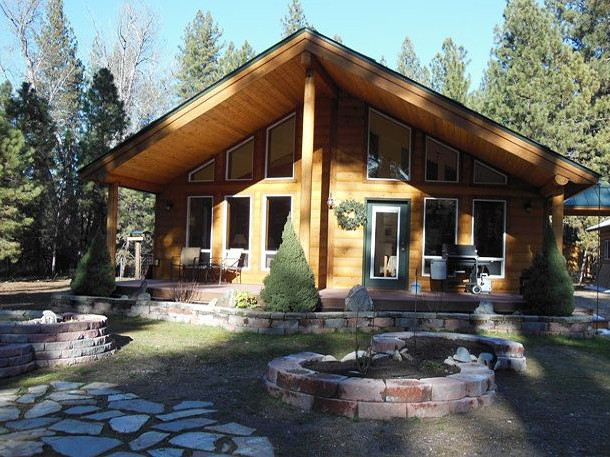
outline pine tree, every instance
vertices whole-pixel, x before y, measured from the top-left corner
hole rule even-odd
[[[221,38],[222,30],[215,22],[210,12],[204,13],[199,9],[193,21],[186,27],[183,38],[183,44],[179,47],[178,62],[177,83],[176,88],[178,97],[183,100],[189,98],[198,93],[216,81],[218,77],[218,66],[222,48]]]
[[[551,227],[547,224],[545,228],[542,251],[535,255],[532,267],[525,273],[526,281],[524,288],[523,297],[529,308],[528,312],[538,315],[569,316],[574,312],[574,291],[572,281],[566,267],[566,261],[558,247]]]
[[[219,79],[243,65],[255,56],[255,52],[249,42],[245,41],[240,48],[236,48],[234,42],[229,42],[224,53],[219,60],[218,67],[218,72],[217,79]]]
[[[282,235],[282,241],[275,257],[271,262],[269,275],[264,280],[264,285],[260,295],[264,302],[266,310],[281,312],[303,312],[315,310],[319,302],[319,296],[315,285],[314,274],[305,257],[303,249],[294,231],[290,218],[287,219]]]
[[[24,137],[20,131],[11,127],[2,108],[0,112],[0,260],[7,259],[13,263],[17,261],[21,254],[22,249],[21,237],[23,230],[33,222],[33,218],[26,215],[24,210],[29,203],[33,201],[40,192],[40,187],[36,186],[28,176],[28,169],[31,165],[32,159],[32,150],[26,146]]]
[[[420,61],[416,54],[413,44],[409,37],[405,37],[402,44],[400,54],[399,52],[397,63],[396,70],[403,75],[420,83],[425,85],[429,85],[429,79],[430,77],[428,69],[424,66],[422,66]]]
[[[77,267],[75,275],[70,284],[72,290],[76,295],[105,296],[109,296],[115,288],[115,270],[109,254],[104,235],[99,229],[94,236],[86,253],[80,260]]]
[[[466,74],[466,67],[469,61],[465,48],[456,44],[451,38],[446,38],[443,42],[441,52],[436,54],[430,64],[431,71],[430,82],[433,89],[461,103],[466,104],[468,100],[468,94],[470,83],[470,76]]]
[[[286,37],[299,30],[305,27],[311,26],[308,22],[303,8],[301,4],[300,0],[292,0],[288,6],[288,11],[285,16],[281,19],[282,29],[282,38]]]

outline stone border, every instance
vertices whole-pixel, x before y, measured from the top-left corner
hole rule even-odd
[[[107,326],[107,317],[93,314],[77,314],[67,313],[62,316],[66,321],[53,324],[45,324],[14,321],[0,321],[0,350],[14,345],[29,346],[33,352],[33,360],[35,367],[50,367],[71,365],[93,361],[112,355],[116,350],[115,344],[110,335]],[[40,317],[43,313],[39,311],[8,311],[2,310],[0,316],[16,319],[20,318],[31,319]]]
[[[15,376],[28,372],[36,368],[33,347],[29,344],[11,344],[4,346],[0,346],[0,378]]]
[[[283,335],[297,333],[327,333],[353,330],[356,326],[363,331],[374,332],[382,331],[421,330],[475,333],[482,331],[542,335],[559,335],[582,338],[594,337],[593,316],[552,317],[519,315],[411,312],[323,312],[301,313],[275,313],[215,306],[161,301],[138,301],[131,299],[108,298],[66,295],[54,295],[52,305],[54,310],[111,315],[123,315],[220,327],[233,332],[249,331],[265,334]]]

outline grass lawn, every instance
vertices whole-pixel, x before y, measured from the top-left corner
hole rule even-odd
[[[465,455],[581,455],[610,455],[610,340],[577,340],[509,335],[525,345],[529,371],[523,374],[499,372],[497,376],[498,400],[491,407],[465,415],[426,420],[364,421],[302,412],[269,397],[262,388],[260,380],[270,359],[290,353],[308,350],[341,356],[353,349],[353,334],[270,336],[242,333],[237,334],[214,328],[130,318],[112,318],[109,325],[122,349],[109,359],[88,365],[57,370],[39,370],[22,377],[0,381],[3,387],[26,386],[45,383],[54,379],[115,382],[147,399],[169,401],[184,399],[215,400],[221,418],[257,428],[259,434],[269,436],[280,456]]]

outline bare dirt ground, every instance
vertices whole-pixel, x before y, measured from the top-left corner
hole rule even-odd
[[[599,302],[599,314],[607,318],[610,318],[610,294],[595,291],[587,289],[575,289],[575,305],[581,308],[585,308],[596,312]]]
[[[59,279],[57,280],[12,281],[0,281],[0,308],[18,308],[42,306],[50,303],[52,295],[57,292],[68,291],[70,279]]]

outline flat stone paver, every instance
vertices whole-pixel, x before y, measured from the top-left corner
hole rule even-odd
[[[144,455],[142,454],[130,452],[120,451],[119,452],[115,452],[111,454],[107,455],[107,457],[144,457]]]
[[[35,441],[9,441],[0,443],[0,454],[4,457],[27,457],[42,453],[43,449],[43,443]]]
[[[17,399],[16,402],[22,404],[31,404],[36,402],[37,398],[38,398],[42,395],[30,394],[25,394]]]
[[[213,402],[205,401],[182,401],[182,402],[178,404],[173,407],[173,410],[181,410],[197,408],[208,408],[214,406]]]
[[[90,389],[86,392],[91,395],[98,396],[102,396],[119,395],[124,393],[116,389],[108,388],[101,388],[99,389]]]
[[[42,385],[32,386],[28,388],[28,394],[40,395],[44,395],[47,391],[49,389],[49,385],[44,384],[46,385]]]
[[[0,408],[0,421],[4,421],[15,420],[19,417],[19,409],[16,407],[7,407],[3,408]]]
[[[109,420],[110,427],[115,431],[119,433],[132,433],[136,432],[149,420],[150,416],[146,415],[130,415],[126,416],[122,416],[113,418]]]
[[[123,400],[127,400],[134,399],[138,398],[138,396],[132,393],[121,393],[119,394],[113,394],[108,396],[108,400],[109,402]]]
[[[117,384],[104,382],[92,382],[82,387],[83,390],[102,389],[109,389],[117,387]]]
[[[81,415],[95,412],[100,410],[100,408],[96,406],[90,405],[84,405],[82,406],[74,406],[65,410],[64,413],[70,415]]]
[[[269,440],[265,437],[235,437],[233,440],[238,447],[234,454],[236,455],[250,457],[273,457],[274,453],[273,448]]]
[[[82,419],[97,420],[101,420],[110,419],[115,417],[127,415],[124,412],[116,410],[107,410],[109,411],[104,411],[97,413],[89,415],[83,416]]]
[[[24,419],[16,421],[6,422],[4,425],[9,428],[15,430],[25,430],[37,428],[45,427],[54,423],[61,419],[57,417],[40,417],[42,418],[28,419]]]
[[[50,383],[53,388],[58,391],[69,390],[77,389],[83,385],[83,383],[74,382],[60,381],[51,381]]]
[[[156,424],[152,428],[165,431],[176,432],[198,428],[204,427],[210,425],[214,424],[218,421],[212,419],[204,418],[188,418],[175,421]]]
[[[61,411],[62,405],[55,401],[51,400],[46,400],[33,406],[30,410],[26,411],[24,417],[27,419],[40,417],[55,413]]]
[[[59,392],[54,392],[47,396],[50,400],[58,401],[59,402],[75,400],[85,400],[89,399],[90,401],[93,397],[86,395],[78,394],[74,394],[67,392],[61,391]]]
[[[96,435],[100,434],[103,428],[103,423],[81,421],[74,419],[65,419],[51,426],[50,429],[56,431],[60,431],[65,433],[74,434]]]
[[[157,449],[149,450],[148,453],[151,457],[181,457],[184,453],[184,449],[174,448],[159,448]]]
[[[227,424],[217,425],[206,427],[206,430],[209,430],[226,434],[244,436],[248,436],[252,435],[255,431],[255,429],[232,422]]]
[[[140,450],[147,449],[155,445],[169,436],[169,433],[165,433],[153,431],[149,431],[144,433],[137,438],[130,442],[129,445],[132,450]]]
[[[71,437],[46,437],[42,439],[46,444],[51,446],[54,450],[62,455],[69,457],[95,457],[119,446],[123,443],[116,439],[103,437],[81,436],[73,436]]]
[[[141,399],[132,399],[130,400],[122,400],[113,402],[109,402],[108,407],[111,409],[119,409],[149,414],[159,414],[163,412],[165,408],[163,404]]]
[[[215,442],[224,436],[222,435],[213,433],[199,432],[187,432],[171,439],[169,443],[179,446],[191,449],[207,451],[215,451]]]
[[[34,440],[46,436],[52,436],[56,434],[55,432],[44,428],[40,428],[38,429],[34,429],[14,432],[6,434],[2,436],[2,440],[7,441],[21,441]]]
[[[177,411],[168,414],[160,415],[155,416],[164,422],[182,418],[194,416],[216,412],[216,410],[207,409],[201,408],[196,408],[198,409],[193,409]]]

